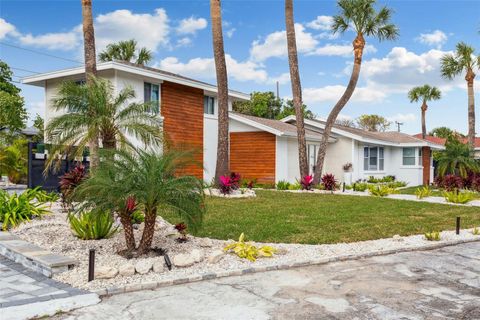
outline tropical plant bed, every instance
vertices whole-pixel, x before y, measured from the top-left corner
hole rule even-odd
[[[222,193],[220,189],[212,188],[206,188],[208,189],[204,189],[205,194],[209,196],[228,198],[248,198],[255,197],[256,195],[255,191],[251,189],[245,188],[243,188],[232,190],[228,194]]]
[[[433,244],[422,235],[417,235],[404,237],[398,236],[391,238],[349,243],[311,245],[276,243],[254,243],[259,247],[265,245],[272,246],[276,251],[272,258],[260,257],[254,262],[240,258],[231,253],[219,253],[227,245],[232,244],[234,240],[216,240],[189,236],[188,242],[180,243],[171,235],[174,231],[173,225],[159,218],[153,246],[167,251],[169,256],[173,261],[177,255],[189,255],[196,251],[202,254],[197,263],[184,267],[173,266],[169,271],[164,265],[164,258],[153,253],[147,257],[128,259],[118,254],[124,247],[122,230],[110,239],[81,241],[72,234],[64,212],[54,205],[52,214],[19,226],[10,231],[21,238],[52,252],[62,254],[78,260],[79,264],[71,270],[54,275],[54,279],[88,290],[102,290],[127,286],[140,289],[142,284],[181,281],[186,279],[199,280],[203,277],[216,277],[241,274],[243,270],[251,270],[255,268],[263,270],[312,264],[322,260],[335,259],[345,256],[368,254],[380,254],[393,250],[407,250],[424,247]],[[124,265],[161,264],[160,270],[149,270],[144,274],[137,273],[127,276],[119,274],[109,279],[96,279],[88,283],[88,249],[96,249],[96,270],[110,268],[119,271]],[[441,233],[441,240],[434,243],[443,243],[454,240],[463,241],[480,240],[480,236],[474,234],[469,230],[463,230],[459,236],[450,231]],[[252,199],[244,199],[239,201],[249,201]],[[215,260],[211,258],[218,255]],[[140,232],[141,227],[135,232]]]

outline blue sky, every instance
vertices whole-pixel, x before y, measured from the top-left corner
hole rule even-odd
[[[465,133],[467,125],[467,106],[466,85],[462,75],[453,81],[442,80],[439,73],[439,61],[442,55],[453,50],[457,42],[464,41],[474,46],[480,55],[480,1],[379,1],[379,5],[386,5],[394,10],[393,21],[400,29],[400,38],[393,42],[381,42],[367,38],[367,45],[361,77],[354,96],[342,112],[341,117],[355,118],[362,114],[375,113],[404,123],[402,131],[410,133],[420,133],[420,105],[410,104],[405,93],[414,86],[427,83],[438,86],[443,91],[443,99],[431,103],[427,115],[427,129],[439,126],[448,126]],[[215,78],[211,39],[208,1],[107,1],[93,0],[97,53],[109,42],[133,38],[154,52],[155,58],[150,65],[213,83]],[[15,80],[36,72],[43,72],[77,66],[82,61],[81,14],[80,1],[22,1],[0,0],[0,57],[14,68]],[[280,81],[280,94],[284,97],[291,97],[284,30],[284,1],[265,1],[223,1],[224,37],[230,88],[246,92],[274,90],[276,81]],[[351,43],[355,33],[348,32],[337,37],[332,36],[328,29],[331,16],[337,13],[336,1],[294,1],[300,71],[305,102],[313,112],[325,118],[348,82],[352,62]],[[43,90],[35,87],[20,85],[30,113],[42,113],[44,102]],[[67,61],[4,45],[12,45],[75,61]]]

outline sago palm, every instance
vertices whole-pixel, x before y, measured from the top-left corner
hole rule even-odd
[[[129,40],[121,41],[107,45],[106,49],[99,54],[99,60],[103,62],[117,60],[129,62],[141,65],[145,65],[149,63],[153,58],[152,52],[144,47],[137,50],[137,41],[133,39]]]
[[[466,178],[469,172],[479,172],[480,167],[475,159],[474,160],[472,149],[466,144],[460,142],[454,138],[450,137],[447,142],[445,150],[439,153],[438,159],[438,172],[440,176],[444,176],[446,174],[451,174],[458,175],[464,178]]]
[[[408,92],[408,97],[411,103],[422,101],[421,110],[422,132],[422,138],[425,139],[427,134],[426,125],[426,112],[428,108],[427,102],[435,100],[439,100],[441,97],[441,91],[437,88],[426,84],[422,86],[415,87]]]
[[[93,207],[102,210],[109,210],[119,214],[125,233],[127,248],[130,252],[134,250],[140,255],[148,252],[151,246],[155,230],[156,216],[166,212],[174,211],[184,220],[190,230],[195,231],[201,226],[203,216],[205,211],[203,185],[202,181],[192,176],[181,176],[176,173],[187,166],[192,165],[191,158],[188,154],[171,150],[159,154],[137,150],[133,154],[125,151],[117,151],[110,161],[102,161],[94,175],[82,183],[75,192],[75,197],[83,203],[81,210]],[[130,198],[135,202],[137,208],[143,212],[145,216],[143,233],[138,248],[136,246],[130,217],[125,209]]]
[[[79,85],[73,82],[65,82],[60,85],[57,96],[51,101],[54,110],[63,114],[50,120],[46,128],[45,133],[48,140],[53,146],[51,153],[53,155],[66,153],[73,157],[80,157],[88,143],[95,136],[100,137],[103,147],[109,149],[131,149],[133,144],[132,137],[149,146],[161,143],[162,137],[160,116],[156,115],[158,106],[153,103],[134,103],[129,101],[135,98],[135,91],[129,87],[123,89],[115,96],[113,87],[110,81],[98,78],[92,77],[90,83]],[[48,161],[48,167],[52,164],[56,157],[52,156]]]
[[[474,80],[476,75],[474,71],[475,70],[480,68],[480,56],[475,56],[475,49],[463,42],[457,44],[455,52],[452,54],[447,54],[442,57],[441,62],[441,71],[442,77],[451,80],[456,76],[465,73],[465,79],[467,83],[468,103],[468,139],[469,145],[473,148],[475,144],[475,113],[474,90]]]
[[[399,32],[397,27],[391,23],[392,12],[388,7],[383,7],[377,12],[374,7],[376,0],[339,0],[338,5],[340,9],[340,13],[333,17],[332,32],[342,34],[351,28],[357,34],[352,43],[354,56],[354,63],[350,80],[343,94],[331,111],[326,122],[318,154],[314,177],[314,183],[318,184],[322,173],[329,137],[333,126],[340,112],[347,103],[353,94],[357,84],[360,72],[363,54],[366,42],[365,37],[374,37],[380,41],[387,40],[395,40],[398,36]]]

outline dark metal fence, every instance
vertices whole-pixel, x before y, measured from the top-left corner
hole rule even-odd
[[[32,188],[39,187],[47,191],[59,191],[59,183],[60,177],[73,168],[78,165],[81,164],[88,169],[89,165],[88,157],[82,157],[82,161],[71,160],[67,160],[69,156],[65,156],[54,170],[49,170],[47,174],[44,174],[45,164],[49,155],[45,153],[42,147],[37,148],[37,143],[29,142],[28,149],[28,180],[27,184],[28,188]]]

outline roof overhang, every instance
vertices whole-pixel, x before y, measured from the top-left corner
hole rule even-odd
[[[157,79],[163,81],[167,81],[201,89],[207,91],[217,93],[217,87],[206,83],[200,82],[194,80],[167,74],[157,72],[132,65],[128,65],[114,61],[110,61],[97,64],[97,71],[114,70],[121,71],[133,74]],[[24,77],[21,81],[23,83],[43,87],[45,86],[45,81],[55,79],[80,75],[85,73],[85,67],[81,65],[81,67],[66,69]],[[240,100],[249,100],[251,95],[232,90],[229,90],[229,97]]]
[[[288,132],[284,132],[266,125],[260,123],[250,119],[245,118],[240,115],[234,114],[229,113],[229,118],[244,124],[266,132],[268,132],[280,137],[295,137],[296,139],[296,134]],[[313,141],[321,141],[321,137],[310,135],[312,134],[305,134],[306,139]],[[336,142],[336,139],[330,137],[328,141],[330,143]]]
[[[377,139],[373,139],[360,136],[347,131],[342,130],[334,127],[332,129],[332,133],[349,138],[362,142],[367,143],[381,145],[399,147],[420,147],[427,146],[434,150],[445,150],[445,146],[432,143],[425,140],[418,139],[418,142],[402,143],[395,142]],[[326,127],[321,123],[308,119],[304,119],[304,123],[323,130]],[[291,115],[280,120],[288,123],[294,122],[296,120],[295,116]]]

